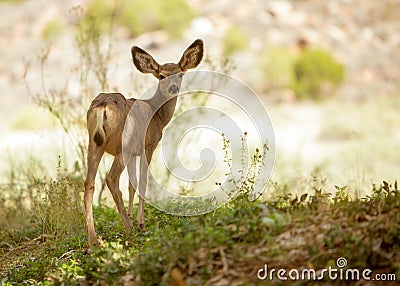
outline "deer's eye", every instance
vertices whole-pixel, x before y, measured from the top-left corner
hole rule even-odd
[[[178,77],[181,79],[183,78],[184,74],[185,73],[179,73]]]
[[[159,80],[161,80],[165,78],[165,76],[163,75],[159,75]]]

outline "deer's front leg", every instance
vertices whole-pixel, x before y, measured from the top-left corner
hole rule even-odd
[[[139,201],[137,219],[137,225],[139,229],[144,230],[145,229],[144,210],[144,205],[145,201],[144,201],[147,184],[147,179],[148,165],[151,159],[152,158],[148,158],[144,153],[140,157],[140,168],[139,189]]]
[[[137,180],[136,165],[136,161],[137,157],[136,156],[132,156],[129,161],[127,166],[128,170],[129,180],[129,198],[128,211],[128,215],[131,219],[132,217],[132,212],[134,197],[137,186]]]

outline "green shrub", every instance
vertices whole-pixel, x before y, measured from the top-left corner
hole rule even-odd
[[[259,200],[249,201],[247,195],[242,194],[213,212],[202,216],[182,217],[169,215],[146,205],[146,232],[134,232],[130,236],[125,235],[116,207],[94,206],[94,212],[103,243],[101,248],[86,249],[87,238],[84,230],[69,233],[56,240],[30,233],[27,229],[0,232],[0,254],[5,254],[0,261],[0,268],[7,276],[0,281],[6,285],[171,285],[178,281],[183,281],[190,285],[216,285],[215,278],[219,276],[224,285],[231,285],[239,280],[237,275],[220,275],[224,271],[231,273],[244,273],[240,278],[241,285],[256,285],[260,282],[254,274],[260,267],[260,261],[274,261],[277,266],[287,263],[297,268],[311,265],[314,270],[334,266],[337,258],[345,257],[353,268],[376,269],[382,273],[400,273],[397,257],[400,251],[400,230],[397,223],[400,209],[400,190],[397,182],[392,183],[384,182],[380,185],[373,185],[371,194],[363,199],[350,200],[346,186],[336,186],[337,194],[332,198],[323,178],[313,175],[309,186],[314,194],[299,197],[279,196],[265,202]],[[83,221],[72,220],[79,229],[85,225]],[[72,183],[67,179],[72,191],[82,187]],[[174,271],[180,273],[182,277],[177,279]],[[63,178],[59,178],[59,184],[64,185]],[[289,192],[295,189],[289,186]],[[40,229],[42,223],[37,221]],[[68,226],[61,222],[60,226]]]
[[[195,15],[193,11],[188,5],[186,1],[182,0],[169,0],[171,1],[159,0],[148,1],[146,0],[139,0],[137,1],[123,1],[121,7],[120,18],[119,23],[130,31],[131,34],[135,36],[145,32],[157,30],[164,30],[174,37],[179,37],[183,32]]]
[[[270,48],[262,51],[260,59],[258,64],[263,76],[263,81],[266,85],[266,89],[288,87],[293,80],[293,64],[295,60],[295,56],[287,49],[278,47]]]
[[[226,33],[224,38],[223,41],[223,51],[224,55],[230,55],[236,52],[246,49],[248,45],[248,38],[245,32],[238,27],[231,27]]]
[[[293,67],[294,77],[292,87],[299,99],[309,99],[320,100],[331,96],[339,85],[343,82],[345,73],[344,66],[336,61],[329,52],[319,49],[313,50],[305,50],[294,63]]]
[[[4,2],[8,2],[17,3],[22,2],[25,0],[0,0],[0,3]]]
[[[43,30],[42,35],[43,39],[47,41],[53,41],[57,39],[62,33],[64,30],[64,26],[62,22],[58,20],[54,20],[49,22],[48,22]]]
[[[113,15],[114,7],[112,2],[107,0],[95,0],[91,2],[91,3],[83,19],[81,24],[82,24],[87,28],[93,29],[93,33],[104,31],[111,25],[111,20]]]
[[[105,0],[94,0],[89,7],[83,20],[83,23],[95,31],[104,31],[109,27],[114,16],[115,23],[126,28],[132,36],[137,36],[146,32],[158,30],[166,30],[170,36],[177,37],[181,36],[184,30],[193,18],[195,14],[191,7],[183,0],[169,0],[171,1],[157,0],[150,1],[144,0],[138,0],[134,1],[126,0],[122,0],[117,7],[113,1]]]
[[[83,191],[83,178],[77,172],[71,173],[61,167],[60,160],[57,167],[57,177],[54,179],[48,179],[39,175],[44,169],[41,162],[36,162],[32,157],[31,161],[27,162],[22,166],[11,166],[10,174],[6,174],[8,180],[8,184],[0,184],[0,212],[2,216],[0,220],[0,228],[29,227],[32,225],[39,225],[41,234],[53,237],[62,237],[67,234],[76,233],[82,230],[84,224],[82,195]]]
[[[55,121],[53,117],[49,114],[39,109],[30,107],[25,107],[20,110],[17,114],[11,125],[13,129],[18,130],[42,130],[51,129],[55,127]]]
[[[299,56],[296,56],[287,49],[279,47],[268,48],[262,51],[258,65],[263,77],[263,82],[265,90],[280,88],[289,88],[294,91],[298,99],[306,99],[321,100],[332,95],[338,86],[343,82],[345,73],[344,66],[336,61],[329,52],[319,49],[312,49],[303,51]]]

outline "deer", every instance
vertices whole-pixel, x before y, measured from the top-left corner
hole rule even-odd
[[[95,186],[95,179],[100,161],[105,152],[115,157],[112,165],[106,176],[106,184],[111,193],[122,221],[126,234],[130,233],[133,227],[133,223],[131,219],[134,198],[137,187],[139,191],[139,199],[136,223],[140,231],[145,228],[144,213],[144,200],[147,183],[147,172],[153,153],[162,137],[164,128],[171,120],[175,110],[183,76],[185,72],[198,66],[203,57],[204,46],[202,39],[197,39],[184,51],[178,63],[171,63],[159,64],[149,53],[137,46],[130,48],[134,66],[141,72],[151,74],[158,79],[157,89],[152,97],[148,99],[137,99],[133,98],[127,99],[120,93],[99,93],[91,103],[87,113],[87,128],[89,137],[87,161],[87,173],[84,185],[84,199],[86,224],[89,248],[99,243],[96,237],[93,214],[93,198]],[[129,194],[128,211],[126,210],[119,185],[120,177],[126,166],[130,177],[129,186]],[[136,162],[139,157],[139,181],[137,183]],[[127,147],[130,155],[125,159],[123,152]],[[123,141],[124,131],[129,135]],[[125,126],[128,117],[130,123]]]

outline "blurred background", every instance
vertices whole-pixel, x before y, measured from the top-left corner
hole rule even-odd
[[[38,177],[55,177],[60,166],[73,172],[84,173],[86,148],[85,113],[91,100],[101,91],[118,91],[129,97],[136,97],[156,79],[138,73],[132,65],[130,51],[131,45],[139,45],[151,53],[159,63],[178,61],[184,48],[198,37],[205,41],[206,57],[199,69],[225,72],[238,78],[256,92],[269,112],[275,131],[277,151],[273,181],[283,185],[297,186],[290,191],[302,193],[310,181],[320,180],[334,192],[334,186],[347,186],[352,195],[361,196],[370,189],[371,184],[398,179],[400,160],[400,17],[400,0],[366,1],[359,0],[327,1],[305,0],[300,1],[226,0],[90,0],[83,1],[39,0],[0,0],[0,7],[0,87],[2,91],[0,109],[0,163],[1,183]],[[108,157],[100,171],[102,176],[111,164]]]

